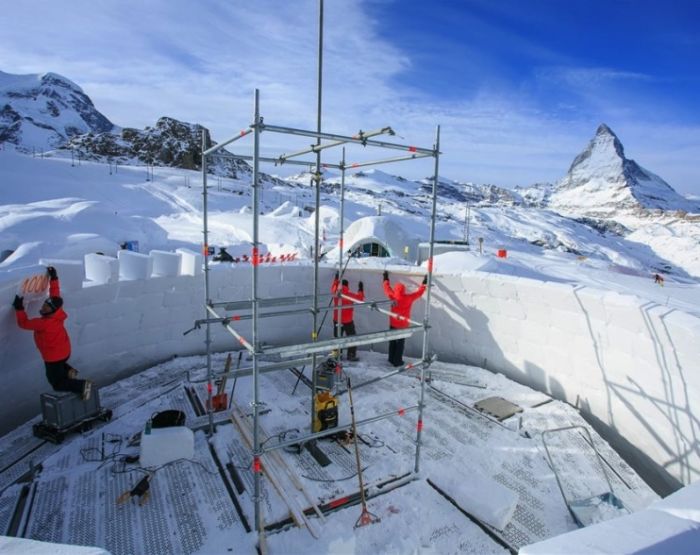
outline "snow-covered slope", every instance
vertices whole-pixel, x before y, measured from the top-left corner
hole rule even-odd
[[[90,132],[98,133],[110,131],[115,127],[108,119],[95,108],[91,100],[77,84],[55,73],[46,73],[42,75],[14,75],[0,71],[0,143],[10,143],[25,151],[54,149],[64,143],[72,136]]]
[[[660,177],[644,169],[634,161],[625,157],[623,145],[618,138],[607,125],[601,124],[587,148],[575,158],[566,176],[562,179],[549,199],[549,207],[563,213],[602,218],[614,217],[621,212],[640,212],[644,210],[672,210],[697,211],[697,205],[678,194]]]

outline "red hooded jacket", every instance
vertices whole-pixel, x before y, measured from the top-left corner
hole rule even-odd
[[[20,328],[34,331],[34,341],[45,362],[55,362],[69,358],[71,353],[70,339],[63,324],[68,317],[64,309],[60,308],[53,313],[36,318],[30,319],[24,310],[15,311],[17,323]],[[60,296],[60,291],[58,279],[50,280],[50,287],[49,292],[50,296]]]
[[[390,327],[395,328],[404,328],[409,327],[410,323],[408,320],[410,318],[411,308],[414,301],[421,297],[427,287],[422,283],[414,293],[405,293],[405,286],[401,283],[397,283],[393,290],[388,280],[384,280],[383,283],[384,292],[389,299],[394,301],[391,307]]]
[[[339,314],[340,312],[340,320],[342,324],[346,324],[352,322],[354,317],[354,308],[342,308],[339,310],[333,310],[333,321],[337,323]],[[359,301],[364,301],[364,291],[358,291],[356,294],[351,292],[347,285],[343,285],[341,288],[341,294]],[[331,291],[334,295],[338,292],[338,287],[340,283],[338,279],[334,279],[331,287]],[[340,299],[341,307],[354,305],[353,301],[342,297]],[[339,301],[337,296],[333,297],[334,306],[338,307]]]

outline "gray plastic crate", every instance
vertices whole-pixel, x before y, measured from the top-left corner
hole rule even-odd
[[[83,401],[79,394],[68,392],[54,392],[41,394],[41,407],[44,424],[60,429],[66,428],[85,419],[97,415],[100,411],[99,393],[96,387],[93,385],[91,396],[88,401]]]

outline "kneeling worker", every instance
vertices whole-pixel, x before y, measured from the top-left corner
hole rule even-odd
[[[62,308],[63,300],[60,294],[60,288],[57,273],[54,267],[48,266],[47,272],[50,279],[49,296],[44,302],[40,309],[40,317],[29,319],[23,307],[23,297],[15,296],[13,306],[16,311],[16,318],[18,326],[23,329],[32,330],[34,334],[34,340],[45,364],[47,379],[55,391],[67,391],[76,393],[86,400],[90,398],[92,384],[91,380],[83,380],[75,379],[78,372],[67,363],[71,353],[71,347],[70,340],[64,325],[67,315]]]
[[[354,310],[352,306],[354,302],[345,297],[359,301],[364,301],[363,281],[358,282],[358,292],[355,294],[350,291],[348,281],[343,279],[341,284],[339,281],[339,273],[336,271],[331,288],[332,294],[336,295],[333,300],[335,308],[340,304],[342,308],[333,310],[333,333],[334,337],[338,337],[338,328],[347,336],[352,336],[356,335],[356,331],[354,323]],[[347,354],[347,361],[357,361],[357,346],[348,347]],[[339,284],[341,287],[340,292],[342,296],[337,296]],[[349,306],[349,308],[344,307]]]

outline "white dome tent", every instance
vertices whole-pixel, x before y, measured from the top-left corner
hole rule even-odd
[[[359,250],[359,256],[372,256],[400,258],[413,262],[416,260],[417,250],[420,238],[408,231],[399,223],[399,219],[391,216],[371,216],[358,219],[351,224],[344,233],[344,243],[346,247],[346,252],[355,252]],[[338,257],[337,247],[332,253],[330,257]]]

